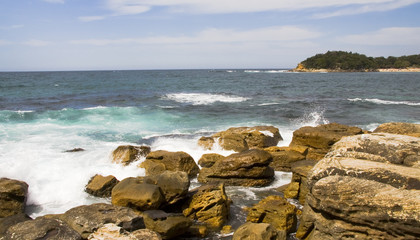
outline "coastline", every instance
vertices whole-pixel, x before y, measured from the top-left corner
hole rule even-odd
[[[371,70],[367,69],[363,70],[349,70],[329,69],[317,69],[295,68],[288,71],[293,72],[299,72],[318,73],[334,73],[353,72],[385,72],[399,73],[416,72],[420,72],[420,68],[405,68],[401,69],[395,68],[377,69]]]

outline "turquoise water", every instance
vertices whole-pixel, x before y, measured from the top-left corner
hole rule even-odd
[[[279,146],[289,145],[293,131],[303,126],[334,122],[358,126],[371,131],[381,123],[395,121],[420,123],[420,73],[290,73],[279,70],[157,70],[151,71],[39,72],[0,73],[0,176],[24,180],[30,185],[28,204],[32,206],[29,211],[32,216],[63,212],[74,206],[106,200],[94,199],[82,191],[91,176],[95,174],[111,174],[120,179],[130,176],[144,175],[144,170],[133,164],[124,168],[111,163],[110,154],[119,144],[148,144],[155,150],[184,151],[192,155],[196,162],[205,151],[196,145],[199,137],[235,126],[273,125],[279,128],[284,139]],[[276,186],[287,182],[291,174],[278,172]],[[259,198],[244,188],[244,195],[254,200]],[[73,153],[64,151],[80,147],[87,151]],[[213,151],[226,155],[232,153],[218,149]]]

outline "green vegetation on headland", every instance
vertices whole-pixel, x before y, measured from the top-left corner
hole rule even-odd
[[[409,69],[420,68],[420,54],[407,56],[395,57],[391,56],[386,58],[384,57],[368,57],[363,54],[341,51],[328,51],[328,52],[310,57],[298,64],[298,65],[293,71],[307,72],[324,70],[325,71],[338,71],[336,72],[345,71],[376,71],[385,70],[383,71],[392,70]]]

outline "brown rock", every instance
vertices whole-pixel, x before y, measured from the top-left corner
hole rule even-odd
[[[209,154],[206,154],[202,155],[202,156],[198,162],[198,163],[201,167],[205,167],[208,168],[214,165],[215,162],[221,159],[226,158],[224,156],[219,154],[213,153]]]
[[[188,217],[195,220],[205,223],[211,228],[215,229],[219,229],[226,223],[229,216],[230,202],[225,192],[224,184],[219,185],[205,185],[198,188],[192,191],[192,196],[189,200],[186,207],[183,211],[184,216]]]
[[[85,189],[86,192],[94,196],[101,197],[111,197],[111,193],[112,189],[119,181],[113,176],[112,175],[106,176],[98,175],[98,174],[94,176],[93,176],[88,183]]]
[[[2,218],[0,218],[0,239],[2,239],[2,236],[5,236],[7,229],[12,226],[20,222],[29,221],[27,220],[32,220],[29,216],[23,213],[19,213],[21,214],[16,214],[8,217]]]
[[[205,136],[201,137],[198,141],[198,145],[202,147],[202,148],[206,150],[210,150],[212,149],[215,142],[214,138],[212,137],[203,137]]]
[[[113,188],[112,193],[112,204],[118,206],[129,207],[138,211],[142,211],[154,209],[158,209],[166,200],[162,194],[161,190],[157,185],[144,183],[140,180],[136,178],[126,178],[119,183]]]
[[[286,234],[283,232],[278,232],[274,227],[267,223],[255,223],[247,222],[239,227],[235,232],[232,239],[235,240],[286,240]]]
[[[409,123],[397,122],[392,122],[390,123],[386,123],[382,124],[375,129],[373,133],[380,133],[378,132],[387,133],[396,134],[413,136],[414,137],[420,137],[420,124]]]
[[[120,163],[124,165],[128,165],[134,161],[138,160],[138,158],[142,156],[144,157],[148,154],[149,154],[151,150],[150,147],[146,146],[139,146],[123,145],[125,146],[120,146],[115,149],[112,154],[113,158],[113,162],[118,163]]]
[[[186,172],[176,171],[174,172],[170,171],[166,171],[161,174],[150,176],[146,176],[143,181],[146,183],[153,184],[159,186],[163,195],[165,198],[167,204],[174,204],[185,197],[187,195],[190,183],[188,176]]]
[[[275,146],[273,147],[265,148],[264,150],[268,152],[272,155],[273,159],[274,160],[270,163],[270,167],[277,171],[286,171],[290,172],[291,170],[291,164],[298,161],[305,160],[306,156],[297,151],[294,150],[289,147],[279,147]]]
[[[161,210],[150,210],[143,213],[145,224],[147,228],[158,233],[162,236],[162,239],[172,239],[183,234],[187,232],[188,229],[192,224],[191,220],[181,215],[169,214]]]
[[[117,240],[162,240],[161,236],[157,233],[153,231],[146,229],[140,229],[133,232],[128,232],[123,229],[120,227],[112,223],[109,223],[104,225],[98,229],[88,237],[88,240],[104,240],[108,239]]]
[[[26,182],[5,178],[0,178],[0,218],[6,217],[21,213],[24,213],[27,198],[28,186]]]
[[[199,171],[199,168],[192,157],[188,154],[184,152],[171,152],[161,150],[155,151],[148,154],[145,161],[139,165],[146,170],[146,175],[152,175],[161,173],[165,170],[172,171],[183,171],[187,173],[189,177],[195,177]]]

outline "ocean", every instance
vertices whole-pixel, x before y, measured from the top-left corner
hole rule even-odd
[[[24,181],[29,184],[28,213],[31,217],[63,212],[78,205],[111,201],[89,196],[83,189],[94,174],[113,175],[121,180],[127,177],[144,175],[144,169],[136,167],[140,161],[125,167],[112,163],[110,157],[112,151],[120,145],[148,145],[154,150],[185,151],[198,161],[202,154],[214,152],[229,156],[232,152],[216,149],[211,151],[202,149],[196,144],[199,138],[231,127],[265,125],[272,125],[278,128],[284,140],[278,146],[287,146],[292,138],[293,131],[303,126],[312,126],[333,122],[360,127],[367,130],[374,130],[381,122],[403,122],[420,123],[420,73],[293,73],[282,70],[233,69],[229,70],[153,70],[131,71],[31,72],[0,72],[0,176]],[[276,180],[271,186],[263,188],[229,187],[227,191],[233,200],[233,205],[236,209],[259,200],[273,189],[289,182],[292,173],[276,172]],[[84,148],[82,152],[65,152],[75,148]],[[198,186],[197,180],[192,180],[192,187]]]

